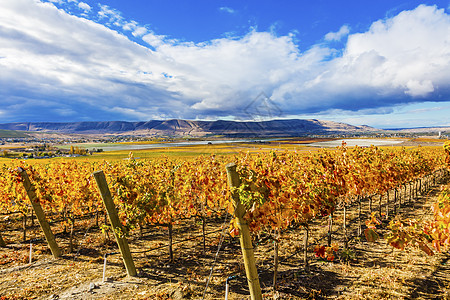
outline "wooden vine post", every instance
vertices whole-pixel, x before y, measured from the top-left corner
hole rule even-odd
[[[27,222],[27,216],[26,212],[23,212],[22,224],[23,230],[23,242],[27,241],[26,240]]]
[[[423,193],[422,179],[419,178],[418,180],[419,182],[419,188],[418,189],[420,194],[422,195]]]
[[[418,189],[418,180],[416,179],[414,183],[414,201],[417,199],[419,194]]]
[[[348,247],[347,227],[347,208],[344,202],[343,213],[343,225],[344,243],[344,249],[347,249]]]
[[[30,217],[31,221],[31,226],[34,227],[34,214],[32,210],[31,213]]]
[[[32,207],[35,213],[39,223],[44,233],[46,240],[54,258],[58,258],[62,255],[61,251],[56,242],[55,238],[47,221],[45,215],[38,199],[34,188],[31,183],[26,170],[19,168],[18,171],[23,180],[23,185],[26,191],[32,205]]]
[[[205,216],[202,215],[201,220],[202,218],[202,252],[203,256],[206,256],[206,220]]]
[[[428,177],[427,190],[431,189],[432,183],[432,178],[430,177],[432,177],[431,173]]]
[[[173,249],[173,224],[174,223],[170,222],[168,224],[169,243],[169,259],[172,264],[174,262]]]
[[[412,187],[412,183],[410,180],[409,185],[409,201],[408,201],[409,203],[412,202],[412,191],[413,191]]]
[[[277,288],[277,283],[278,269],[279,259],[278,255],[279,249],[279,239],[280,235],[278,230],[276,230],[274,234],[274,264],[273,283],[273,289],[276,290]]]
[[[241,204],[238,192],[236,189],[240,186],[240,179],[238,174],[236,171],[236,167],[235,163],[231,163],[226,166],[227,175],[232,197],[233,205],[235,209],[234,213],[236,218],[239,231],[239,237],[244,261],[245,269],[251,297],[252,300],[262,300],[262,296],[259,279],[256,267],[252,242],[248,225],[244,219],[245,211],[245,207]]]
[[[308,224],[304,224],[305,233],[304,238],[303,258],[304,262],[304,266],[306,271],[309,272],[308,252],[308,245],[309,233],[309,229]]]
[[[397,211],[400,212],[401,206],[401,187],[399,191],[396,187],[395,189],[395,202],[399,204],[398,205]]]
[[[393,209],[393,214],[396,215],[397,213],[397,188],[394,188],[394,194]]]
[[[358,236],[361,236],[362,232],[362,201],[361,196],[358,196]]]
[[[389,190],[387,190],[386,195],[386,219],[390,218],[389,217],[389,206],[390,202],[389,195]]]
[[[405,183],[404,186],[403,199],[403,203],[405,204],[407,203],[407,199],[408,195],[407,194],[407,183]]]
[[[123,229],[119,220],[117,211],[116,209],[103,171],[98,171],[93,173],[95,179],[108,214],[109,219],[121,254],[128,274],[130,276],[136,276],[137,274],[133,259],[132,258],[128,243],[125,237],[118,233]]]
[[[1,233],[0,234],[0,247],[6,247],[6,243],[3,239]]]
[[[381,220],[382,217],[382,196],[380,193],[379,198],[379,216]]]
[[[332,238],[332,234],[333,218],[333,212],[331,212],[328,218],[328,228],[327,239],[327,243],[328,247],[331,247]]]

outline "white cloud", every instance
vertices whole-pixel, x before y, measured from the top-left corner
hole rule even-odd
[[[65,14],[51,5],[25,0],[17,0],[2,4],[0,11],[1,28],[0,41],[0,52],[5,58],[0,60],[0,83],[2,87],[1,98],[7,100],[18,94],[27,94],[32,99],[37,97],[48,99],[43,101],[57,107],[68,102],[78,112],[89,106],[93,111],[86,114],[102,111],[103,102],[107,99],[109,104],[126,102],[130,105],[144,106],[167,98],[163,81],[153,80],[161,76],[153,76],[152,72],[160,73],[164,71],[161,65],[147,49],[129,41],[125,36],[116,33],[96,23]],[[30,103],[29,110],[38,113],[43,103]],[[18,108],[10,107],[11,111],[17,112]],[[130,95],[130,100],[124,100],[125,95]]]
[[[441,105],[441,106],[434,106],[425,108],[413,109],[408,111],[408,113],[422,114],[428,112],[432,112],[446,110],[450,110],[450,105],[442,106],[440,103],[435,105]]]
[[[227,7],[223,6],[225,7],[220,7],[219,9],[220,11],[228,13],[233,14],[236,12],[235,10],[229,7]]]
[[[76,115],[76,112],[73,110],[69,108],[56,108],[58,109],[54,109],[54,112],[59,115],[62,116],[67,116],[67,117]]]
[[[164,36],[154,35],[156,34],[150,33],[143,36],[142,39],[144,41],[148,44],[153,47],[158,47],[164,44]]]
[[[420,81],[416,80],[409,80],[406,84],[407,90],[404,92],[414,97],[422,96],[422,97],[426,96],[434,91],[433,83],[429,80]]]
[[[92,8],[86,3],[84,2],[79,2],[78,5],[78,7],[86,12],[92,11],[91,10]]]
[[[118,25],[121,31],[117,32],[93,21],[67,14],[51,5],[29,0],[15,0],[0,3],[0,10],[0,77],[2,110],[17,118],[25,111],[39,114],[43,106],[54,113],[53,118],[66,119],[69,112],[76,112],[71,117],[91,119],[143,119],[159,116],[190,118],[214,118],[226,116],[247,117],[243,109],[263,90],[286,115],[292,115],[337,110],[345,111],[360,110],[367,113],[398,104],[423,100],[450,98],[450,16],[443,10],[423,5],[411,11],[405,11],[392,18],[375,22],[367,32],[351,34],[343,52],[318,44],[303,53],[299,50],[292,35],[278,36],[273,33],[253,30],[243,37],[220,38],[203,43],[180,42],[155,33],[134,21],[125,20],[119,12],[106,6],[100,6],[98,14],[102,21]],[[343,26],[338,32],[327,35],[329,40],[337,40],[348,34],[348,26]],[[129,40],[123,31],[141,39],[152,47],[145,47]]]
[[[134,30],[138,25],[139,24],[135,21],[131,21],[129,22],[125,22],[122,27],[123,30],[130,31]]]
[[[323,72],[304,84],[303,79],[297,82],[297,96],[325,106],[331,105],[348,109],[360,109],[366,106],[386,106],[413,101],[416,101],[415,97],[429,97],[429,100],[448,97],[450,80],[450,17],[443,9],[422,5],[411,11],[404,11],[391,19],[376,21],[367,32],[350,35],[343,55],[327,62]],[[281,99],[284,94],[277,94]],[[318,65],[314,69],[319,70]]]
[[[121,115],[126,116],[127,119],[142,120],[157,119],[161,119],[161,117],[153,117],[155,118],[150,117],[152,112],[148,112],[148,108],[143,110],[138,108],[121,107],[117,106],[112,108],[108,107],[104,107],[105,110],[117,114]]]
[[[120,12],[114,9],[113,9],[106,5],[100,5],[100,10],[98,13],[99,17],[102,18],[109,19],[110,22],[118,22],[123,20],[123,18],[120,13]]]
[[[140,27],[136,27],[132,33],[133,36],[138,37],[136,36],[141,36],[145,35],[148,31],[145,27],[139,26]]]
[[[344,37],[348,35],[350,31],[349,27],[347,25],[343,25],[338,32],[329,32],[329,33],[325,35],[325,40],[330,41],[339,41]]]

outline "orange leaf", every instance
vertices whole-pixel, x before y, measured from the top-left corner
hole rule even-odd
[[[400,238],[396,238],[396,239],[388,243],[395,248],[402,250],[403,250],[405,246],[405,242],[404,241],[399,239]]]
[[[423,243],[419,243],[419,248],[430,256],[434,255],[434,253],[427,245]]]
[[[375,230],[371,228],[366,228],[364,232],[366,238],[368,242],[374,242],[379,239],[379,236]]]

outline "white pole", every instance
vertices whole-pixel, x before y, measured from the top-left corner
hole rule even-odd
[[[225,300],[228,300],[229,286],[228,279],[226,282],[225,298]]]
[[[104,260],[103,273],[103,277],[102,281],[105,282],[106,269],[107,261],[107,254],[104,255]]]
[[[225,300],[228,300],[229,288],[229,281],[234,279],[237,278],[236,274],[235,276],[229,276],[226,280],[226,285],[225,296]]]

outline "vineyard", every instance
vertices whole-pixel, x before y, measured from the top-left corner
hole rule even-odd
[[[232,156],[201,156],[184,160],[165,157],[154,159],[135,159],[132,153],[124,161],[104,161],[56,160],[45,163],[31,163],[16,160],[0,165],[0,275],[0,297],[7,299],[51,298],[56,299],[120,298],[149,299],[224,299],[226,285],[229,290],[229,299],[242,299],[250,296],[248,281],[259,281],[263,296],[290,299],[339,297],[343,299],[364,298],[412,298],[420,296],[418,273],[424,276],[440,271],[436,266],[445,264],[450,243],[450,188],[445,186],[449,179],[450,147],[448,143],[443,148],[429,147],[402,148],[348,147],[311,152],[275,151],[267,153],[242,153]],[[247,280],[238,238],[248,226],[251,236],[251,249],[256,261],[257,277]],[[105,194],[99,182],[100,169],[106,180],[104,187],[113,199],[112,210],[117,212],[119,223],[114,226],[112,214],[105,209]],[[40,206],[53,237],[44,236],[39,226],[42,217],[35,207]],[[450,282],[443,280],[436,291],[429,292],[441,299]],[[133,266],[129,265],[117,241],[127,245]]]

